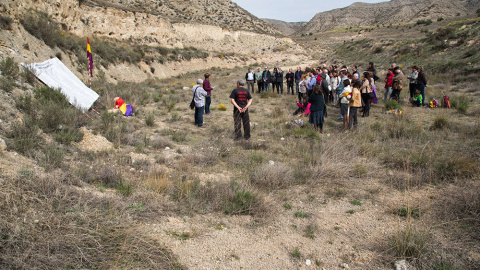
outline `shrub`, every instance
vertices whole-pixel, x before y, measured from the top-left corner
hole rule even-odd
[[[293,170],[289,167],[285,165],[281,164],[269,165],[271,164],[264,164],[258,168],[256,172],[252,175],[251,179],[251,183],[264,188],[271,189],[275,189],[288,187],[294,184],[295,180]]]
[[[291,253],[291,256],[296,259],[300,259],[301,258],[301,254],[298,248],[299,247],[295,247]]]
[[[12,30],[12,25],[13,21],[10,17],[2,15],[0,15],[0,29],[5,30]]]
[[[395,100],[390,100],[386,102],[385,105],[386,110],[389,110],[402,109],[402,105],[400,104]]]
[[[448,121],[446,117],[444,116],[437,116],[432,124],[431,128],[434,129],[444,129],[448,127]]]
[[[437,22],[443,21],[445,19],[443,17],[439,17],[438,19],[437,17]]]
[[[462,97],[459,97],[452,99],[451,104],[452,107],[456,108],[458,112],[462,114],[466,114],[467,110],[469,106],[468,100],[464,96],[460,96]]]
[[[36,75],[34,70],[30,68],[22,67],[21,71],[20,76],[23,80],[23,81],[32,85],[35,83],[36,79]]]
[[[227,204],[225,208],[225,213],[230,214],[252,214],[254,211],[256,206],[259,202],[258,198],[253,194],[248,191],[245,190],[241,191],[237,191],[234,196],[231,200],[227,202]]]
[[[11,78],[5,77],[0,77],[0,89],[1,89],[6,92],[10,92],[13,91],[14,87],[16,87],[17,86],[15,82]]]
[[[425,232],[418,230],[414,227],[412,225],[408,225],[405,229],[399,230],[392,238],[392,244],[397,256],[402,258],[417,259],[426,253],[427,249],[427,244],[429,240],[429,235]]]
[[[63,150],[57,147],[57,145],[53,144],[48,144],[44,150],[45,154],[45,169],[48,171],[56,168],[60,168],[62,164],[63,160],[64,154]]]
[[[12,129],[8,136],[8,137],[12,138],[13,142],[13,147],[16,151],[25,155],[28,155],[32,153],[32,151],[38,148],[42,141],[42,137],[38,136],[38,127],[35,123],[34,119],[30,117],[25,117],[22,123],[16,123],[12,125]]]
[[[149,113],[145,119],[145,124],[149,127],[153,127],[155,124],[155,117],[153,113]]]
[[[434,22],[430,19],[425,20],[421,19],[422,20],[417,20],[416,25],[422,25],[420,24],[429,25],[433,23]]]
[[[55,141],[59,142],[60,143],[68,145],[72,142],[78,142],[82,141],[84,135],[80,130],[73,128],[63,128],[63,129],[55,133]]]
[[[19,72],[19,68],[17,64],[12,57],[8,57],[6,58],[0,62],[0,69],[2,76],[7,77],[11,79],[15,80],[18,78]]]

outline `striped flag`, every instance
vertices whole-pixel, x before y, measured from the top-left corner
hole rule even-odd
[[[89,72],[90,76],[93,76],[93,58],[90,45],[88,36],[87,38],[87,57],[89,61]]]

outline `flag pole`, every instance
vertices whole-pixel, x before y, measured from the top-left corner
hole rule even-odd
[[[87,36],[87,54],[88,62],[89,76],[89,80],[90,88],[92,88],[92,78],[93,62],[93,58],[89,41],[89,39]]]

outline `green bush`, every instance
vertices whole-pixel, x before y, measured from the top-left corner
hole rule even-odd
[[[258,202],[258,198],[255,195],[248,191],[242,190],[244,191],[239,191],[235,193],[234,197],[228,202],[225,208],[225,213],[230,214],[251,214],[254,210],[255,206]]]
[[[14,87],[18,86],[17,85],[11,78],[5,77],[0,77],[0,89],[4,91],[9,93],[9,92],[13,91]]]
[[[10,17],[2,15],[0,15],[0,30],[12,30],[12,25],[13,21]]]
[[[18,79],[19,72],[19,68],[17,64],[12,57],[8,57],[6,58],[0,62],[0,70],[3,77],[7,77],[14,80]]]
[[[45,155],[45,169],[48,171],[56,168],[60,168],[62,164],[63,160],[64,154],[63,150],[57,147],[58,146],[54,144],[50,144],[45,147],[44,151]]]
[[[422,20],[417,20],[416,25],[421,25],[421,24],[425,25],[429,25],[433,23],[434,22],[430,19],[425,19],[427,20],[420,19]]]
[[[27,67],[22,67],[20,74],[20,76],[24,82],[28,83],[32,85],[35,83],[36,79],[35,71],[33,69],[25,68]]]
[[[386,102],[385,105],[386,110],[390,110],[401,109],[403,108],[401,104],[400,104],[395,100],[390,100]]]
[[[35,123],[35,120],[28,116],[23,119],[23,123],[13,123],[11,132],[7,136],[12,139],[13,144],[13,149],[18,152],[25,155],[30,155],[34,150],[38,148],[43,141],[42,137],[38,135],[38,127]]]
[[[432,124],[431,128],[434,129],[444,129],[448,127],[448,121],[446,117],[444,116],[437,116]]]
[[[153,127],[155,124],[155,117],[153,113],[149,113],[145,119],[145,124],[149,127]]]
[[[68,145],[72,142],[80,142],[83,138],[84,135],[80,130],[76,129],[65,128],[55,133],[55,141],[59,142],[60,143]]]
[[[469,103],[465,96],[459,96],[461,97],[453,98],[451,101],[451,105],[452,107],[457,109],[458,112],[462,114],[466,114],[468,107],[469,109]]]

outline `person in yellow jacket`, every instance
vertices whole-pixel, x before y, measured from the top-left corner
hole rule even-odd
[[[350,109],[349,116],[349,122],[348,127],[349,129],[358,127],[357,126],[358,121],[357,118],[357,114],[358,108],[362,108],[362,99],[360,89],[362,86],[362,81],[358,80],[353,80],[352,83],[352,92],[350,96],[346,96],[349,101],[349,111]]]

